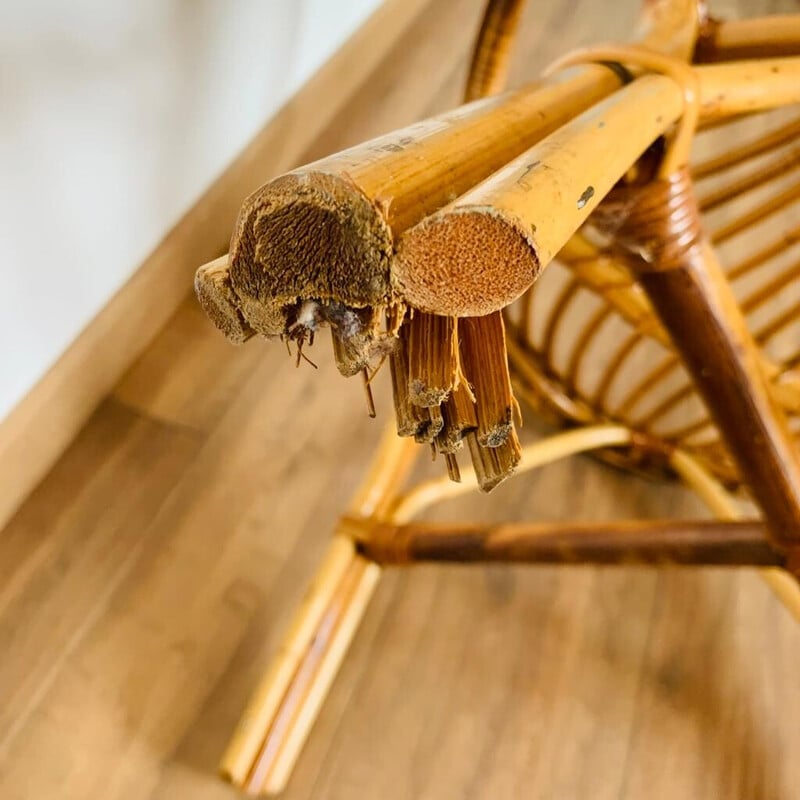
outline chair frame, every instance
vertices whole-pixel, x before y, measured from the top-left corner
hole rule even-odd
[[[591,418],[532,367],[525,337],[509,322],[510,361],[538,406],[543,398],[575,427],[523,448],[520,474],[576,453],[658,450],[664,466],[698,494],[718,520],[669,520],[594,524],[440,525],[414,521],[426,508],[474,489],[474,473],[466,469],[459,484],[444,477],[403,489],[419,451],[414,442],[387,429],[367,477],[337,526],[327,551],[277,655],[251,701],[220,765],[224,777],[251,794],[282,791],[385,567],[426,561],[532,563],[732,565],[757,567],[789,609],[800,621],[800,459],[787,425],[785,409],[769,377],[770,371],[718,262],[711,240],[697,224],[697,205],[686,165],[695,127],[800,100],[800,16],[729,23],[710,20],[693,0],[665,0],[647,5],[633,46],[589,48],[555,64],[559,84],[552,105],[581,95],[585,108],[606,96],[605,119],[610,129],[631,128],[631,142],[618,143],[592,184],[603,187],[588,208],[563,205],[555,214],[543,207],[551,201],[546,184],[522,198],[509,190],[509,171],[480,185],[469,203],[487,202],[530,218],[560,219],[539,227],[535,244],[544,268],[555,253],[583,253],[592,247],[575,232],[642,151],[637,137],[646,145],[671,132],[657,173],[638,189],[640,204],[660,195],[675,213],[654,221],[637,219],[637,238],[619,253],[650,305],[645,315],[640,300],[623,291],[605,299],[626,314],[650,319],[648,334],[671,344],[689,374],[764,519],[744,519],[730,489],[691,449],[650,442],[628,426]],[[516,0],[490,1],[474,53],[467,100],[496,93],[503,85],[508,53],[522,4]],[[590,171],[595,143],[580,116],[566,126],[558,119],[554,135],[567,137],[578,162]],[[233,337],[248,338],[239,318],[229,313],[221,325]],[[583,186],[588,178],[573,165],[564,165],[559,178]],[[648,76],[647,93],[638,79],[620,91],[614,72]],[[658,238],[655,256],[642,257],[642,239],[647,236]],[[204,273],[210,281],[226,274],[223,260]],[[463,196],[440,213],[455,213]],[[690,65],[693,57],[708,66]]]

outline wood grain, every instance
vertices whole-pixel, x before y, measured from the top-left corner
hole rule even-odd
[[[191,290],[192,277],[199,264],[210,261],[225,252],[241,199],[274,175],[305,161],[302,154],[344,107],[430,0],[388,0],[276,115],[177,224],[139,268],[0,425],[0,526],[6,523],[22,501],[40,481],[102,400],[161,330]]]
[[[340,379],[328,354],[319,353],[320,371],[294,364],[280,348],[254,341],[239,349],[227,345],[194,304],[186,302],[84,429],[74,444],[0,537],[0,797],[126,800],[234,800],[236,792],[217,778],[215,768],[250,693],[260,678],[391,413],[387,373],[375,380],[378,421],[366,417],[360,383]],[[289,784],[286,800],[517,798],[625,800],[673,798],[794,800],[799,785],[800,631],[753,572],[740,570],[673,571],[630,568],[433,567],[386,573]],[[458,102],[481,0],[433,3],[301,157],[303,162]],[[579,457],[509,481],[489,497],[465,496],[438,510],[432,519],[482,522],[703,516],[702,506],[678,486],[648,482]],[[637,7],[633,1],[607,8],[581,0],[568,5],[550,0],[532,5],[523,20],[524,53],[514,60],[513,81],[529,75],[572,46],[617,38],[628,32]],[[741,9],[742,16],[778,8],[761,2]],[[529,440],[545,429],[528,419],[522,432]],[[422,465],[424,475],[440,475],[440,465]]]

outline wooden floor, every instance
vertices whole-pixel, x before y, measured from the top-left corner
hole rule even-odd
[[[359,382],[341,380],[318,348],[319,371],[295,368],[280,346],[259,342],[234,350],[213,330],[189,298],[0,537],[0,794],[2,800],[93,798],[223,800],[236,794],[215,777],[215,766],[250,691],[260,676],[391,411],[385,376],[378,389],[379,421],[367,419]],[[386,574],[296,770],[285,797],[398,800],[465,798],[677,798],[787,800],[800,797],[800,631],[752,572],[569,568],[419,568]],[[455,103],[481,0],[434,2],[303,160],[391,128]],[[508,483],[489,498],[475,497],[438,512],[485,518],[607,518],[699,513],[697,503],[678,487],[646,483],[580,457]],[[532,2],[524,33],[529,60],[518,59],[517,74],[531,73],[572,45],[622,36],[631,27],[634,3]]]

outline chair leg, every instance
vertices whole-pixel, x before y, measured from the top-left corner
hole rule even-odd
[[[254,694],[220,763],[221,775],[250,795],[277,794],[284,789],[293,767],[367,607],[381,573],[381,568],[357,554],[353,540],[337,531],[279,650]],[[418,448],[413,440],[399,439],[393,429],[387,431],[371,470],[351,504],[351,513],[364,517],[380,518],[385,514],[413,464]]]
[[[759,352],[710,242],[701,232],[696,203],[688,172],[683,168],[672,175],[634,190],[635,208],[624,221],[623,246],[630,251],[628,262],[690,373],[738,467],[744,481],[762,510],[773,538],[788,549],[800,547],[800,460],[783,412],[774,399],[764,371]]]

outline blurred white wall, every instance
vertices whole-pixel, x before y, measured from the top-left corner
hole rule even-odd
[[[7,0],[0,4],[0,345],[0,420],[24,396],[205,188],[292,92],[304,82],[381,1],[373,0],[144,0],[132,4],[115,0]]]

